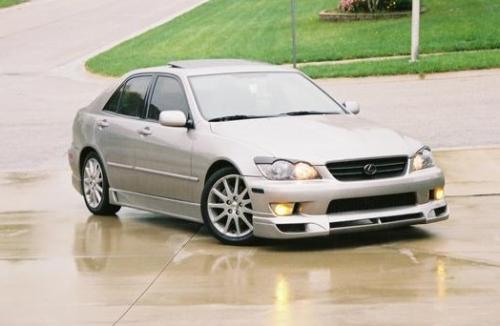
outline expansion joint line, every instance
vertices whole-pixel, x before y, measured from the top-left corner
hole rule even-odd
[[[197,231],[192,234],[186,241],[172,256],[165,264],[159,272],[148,285],[139,295],[132,303],[119,317],[112,325],[114,326],[118,324],[132,308],[145,294],[147,292],[163,273],[175,258],[187,245],[194,237],[199,231],[202,228],[200,227]]]

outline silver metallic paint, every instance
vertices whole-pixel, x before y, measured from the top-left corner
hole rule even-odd
[[[439,220],[430,216],[429,209],[445,202],[425,202],[428,191],[434,187],[444,185],[444,178],[440,169],[436,167],[411,173],[407,171],[402,177],[354,182],[341,182],[333,178],[325,166],[326,162],[400,155],[411,157],[422,146],[420,142],[401,135],[392,130],[376,126],[351,114],[285,117],[210,123],[202,118],[187,78],[194,75],[240,72],[250,72],[295,71],[289,68],[277,66],[252,64],[183,69],[168,67],[149,68],[131,72],[102,94],[87,107],[79,111],[73,125],[73,141],[70,151],[74,186],[80,193],[80,155],[85,148],[93,148],[103,159],[111,188],[110,195],[112,203],[163,213],[194,221],[202,222],[200,210],[200,199],[209,168],[218,161],[230,162],[244,177],[248,187],[264,188],[264,194],[250,192],[254,212],[254,231],[257,236],[280,238],[303,237],[328,234],[330,230],[325,228],[330,221],[351,220],[373,213],[379,217],[386,216],[402,211],[420,211],[425,217],[408,223],[426,223]],[[164,74],[174,75],[182,82],[191,112],[194,129],[162,126],[157,122],[122,116],[101,111],[103,107],[117,86],[129,77],[139,73]],[[420,205],[414,207],[355,214],[325,215],[327,205],[332,199],[387,194],[410,191],[417,192]],[[255,157],[266,157],[305,161],[315,165],[323,179],[304,181],[271,181],[262,177],[254,162]],[[301,203],[301,212],[298,216],[274,217],[269,207],[269,202],[289,201]],[[308,232],[290,234],[279,231],[275,225],[282,223],[296,223],[308,220]],[[108,126],[100,127],[97,122],[107,119]],[[140,133],[147,126],[151,134],[145,135]],[[447,212],[438,219],[449,217]]]

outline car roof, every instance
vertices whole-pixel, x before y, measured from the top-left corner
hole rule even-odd
[[[244,66],[252,66],[269,65],[269,64],[261,62],[239,59],[201,59],[199,60],[188,60],[172,61],[167,64],[170,66],[176,68],[188,69],[205,68],[225,67]]]
[[[199,60],[189,60],[173,61],[164,66],[153,67],[135,70],[129,73],[129,75],[140,73],[160,73],[162,72],[188,76],[218,74],[244,72],[285,72],[295,71],[287,66],[274,65],[262,62],[238,59],[201,59]]]

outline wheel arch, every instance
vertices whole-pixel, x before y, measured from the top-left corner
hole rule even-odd
[[[205,185],[209,178],[217,171],[223,168],[233,168],[241,174],[239,170],[234,163],[226,159],[219,159],[211,164],[206,173],[203,184]]]
[[[98,151],[93,147],[91,146],[86,146],[80,151],[78,167],[80,172],[81,173],[85,159],[89,153],[94,152],[101,158],[101,162],[102,160],[102,158]]]

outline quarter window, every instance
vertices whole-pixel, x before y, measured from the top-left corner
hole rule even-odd
[[[157,80],[149,108],[147,118],[155,120],[159,119],[160,112],[170,110],[179,110],[183,112],[187,115],[189,110],[187,101],[181,85],[175,78],[160,76]]]
[[[119,103],[120,97],[123,87],[124,86],[120,86],[113,94],[108,101],[103,110],[107,111],[116,112],[117,112]]]
[[[139,77],[135,77],[127,81],[123,89],[119,107],[116,113],[132,116],[140,116],[144,105],[147,91],[151,78],[150,76],[141,76]]]

